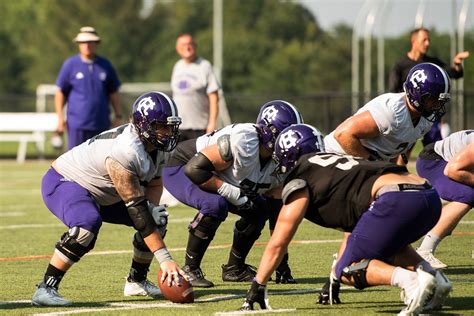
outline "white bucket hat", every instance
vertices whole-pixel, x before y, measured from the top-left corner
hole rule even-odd
[[[74,39],[75,43],[88,42],[100,42],[100,38],[97,33],[95,29],[95,28],[88,26],[83,26],[85,27],[81,27],[79,32],[75,38]]]

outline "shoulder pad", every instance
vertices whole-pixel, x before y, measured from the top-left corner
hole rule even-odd
[[[305,180],[301,179],[294,179],[290,181],[284,186],[284,187],[282,191],[282,198],[283,204],[286,204],[286,201],[289,196],[294,192],[306,187],[307,186],[307,182]]]
[[[233,157],[231,149],[230,135],[226,134],[221,136],[217,139],[217,143],[218,149],[222,159],[227,162],[228,161],[232,161]]]

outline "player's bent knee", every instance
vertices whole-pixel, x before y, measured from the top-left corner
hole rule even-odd
[[[354,281],[354,287],[361,290],[369,286],[369,285],[366,278],[367,268],[371,260],[364,259],[362,261],[347,267],[343,268],[342,273],[342,275],[350,280],[352,278]]]
[[[190,233],[195,236],[201,239],[206,240],[213,240],[216,232],[222,221],[220,219],[202,214],[203,213],[198,213],[188,227]]]
[[[244,238],[249,238],[258,239],[265,224],[265,222],[259,221],[258,220],[252,221],[251,219],[245,218],[240,218],[235,224],[234,229],[234,233]]]
[[[80,227],[75,226],[75,227],[70,228],[67,232],[63,234],[60,240],[56,245],[56,253],[67,263],[71,264],[78,261],[88,252],[94,248],[97,237],[97,235],[92,232]]]

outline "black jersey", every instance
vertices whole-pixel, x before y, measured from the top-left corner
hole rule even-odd
[[[351,232],[361,216],[369,207],[370,203],[372,186],[378,177],[385,173],[402,173],[407,172],[407,168],[393,163],[381,161],[370,161],[343,155],[324,153],[318,154],[308,154],[301,157],[295,167],[289,174],[285,181],[285,185],[293,179],[301,179],[306,181],[310,196],[310,203],[304,217],[312,222],[325,227],[334,228]]]

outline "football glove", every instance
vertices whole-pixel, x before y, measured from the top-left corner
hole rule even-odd
[[[341,304],[341,302],[339,298],[340,287],[340,283],[337,279],[333,279],[331,276],[326,282],[323,287],[319,295],[318,302],[320,304],[326,305],[329,304]],[[332,280],[332,285],[331,282],[331,278]],[[332,302],[331,299],[331,295],[332,297]]]
[[[244,302],[240,309],[240,310],[245,311],[254,310],[254,303],[258,303],[261,309],[268,309],[269,307],[268,303],[266,285],[261,285],[255,279],[252,283],[251,287],[248,291]]]
[[[163,238],[165,237],[167,230],[168,218],[169,214],[166,209],[167,205],[159,205],[157,206],[152,203],[148,201],[148,208],[157,226],[161,236]]]

